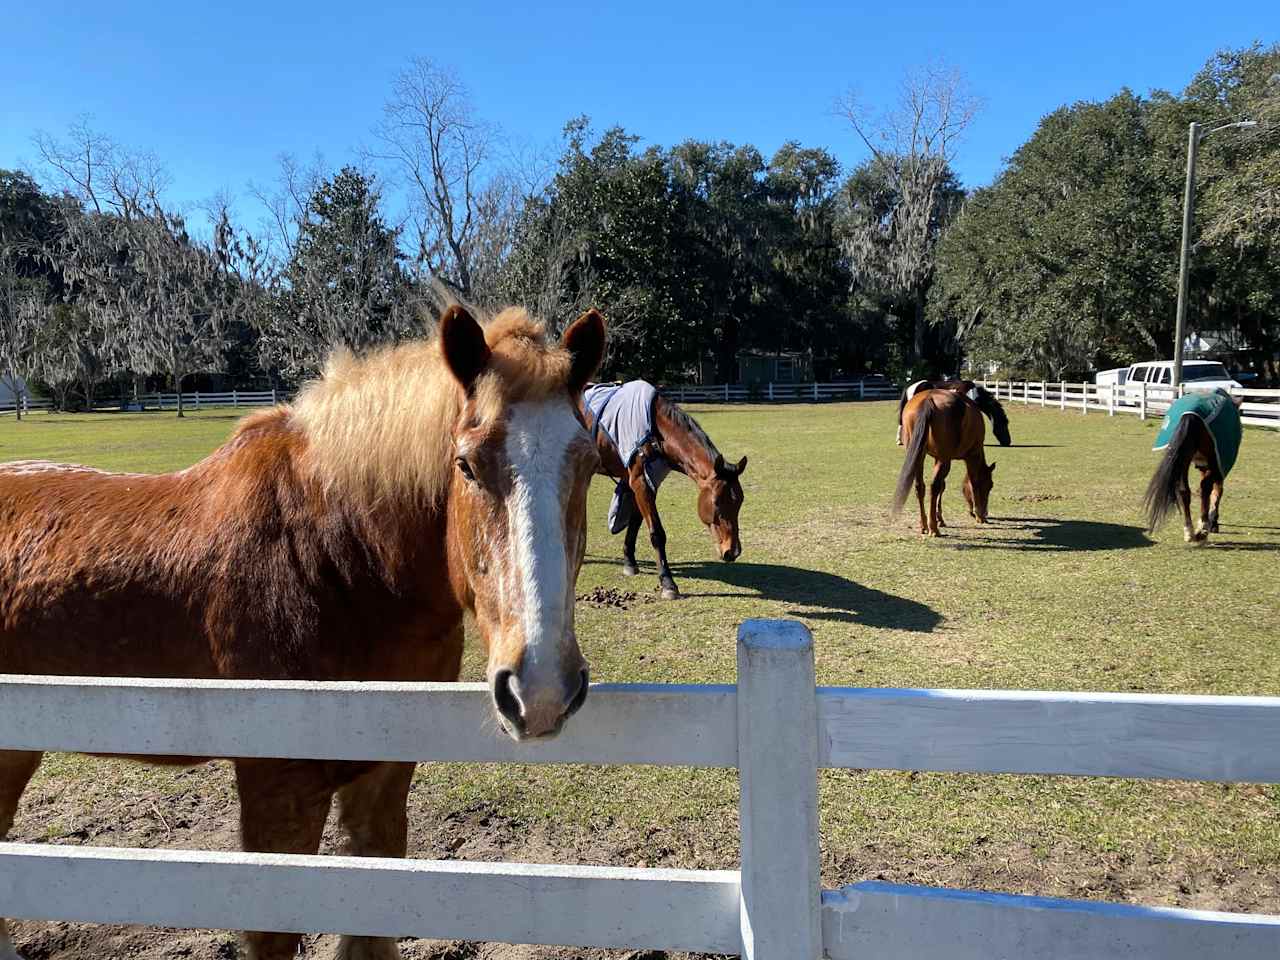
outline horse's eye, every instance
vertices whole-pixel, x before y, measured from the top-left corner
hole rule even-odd
[[[467,460],[463,457],[456,457],[456,463],[460,471],[467,480],[474,481],[475,477],[471,467]]]

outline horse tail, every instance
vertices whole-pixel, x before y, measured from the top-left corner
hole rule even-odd
[[[926,443],[929,426],[936,409],[931,398],[926,396],[922,403],[912,428],[910,439],[906,449],[904,461],[896,486],[892,509],[894,514],[901,512],[920,469],[925,455]]]
[[[992,394],[982,386],[976,386],[977,402],[981,410],[988,416],[992,423],[993,433],[1001,446],[1011,446],[1011,438],[1008,418],[1000,401]]]
[[[897,423],[901,428],[903,412],[909,399],[908,391],[909,385],[902,389],[900,396],[897,412]]]
[[[1193,415],[1183,415],[1149,484],[1144,497],[1144,509],[1146,514],[1148,531],[1153,532],[1162,524],[1177,504],[1181,486],[1184,482],[1197,446],[1199,419]]]

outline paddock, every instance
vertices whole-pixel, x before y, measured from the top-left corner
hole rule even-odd
[[[960,521],[935,545],[885,516],[900,449],[892,445],[893,403],[692,408],[723,449],[751,457],[743,516],[744,556],[734,566],[717,563],[692,511],[692,487],[675,478],[662,489],[671,556],[688,598],[668,604],[646,596],[652,568],[630,581],[617,571],[620,546],[601,529],[608,492],[601,483],[592,493],[592,537],[579,590],[580,633],[595,677],[623,683],[733,684],[737,674],[732,625],[752,616],[803,620],[815,633],[817,683],[825,686],[1107,691],[1123,694],[1268,695],[1280,690],[1273,555],[1280,544],[1270,497],[1280,470],[1280,439],[1271,431],[1249,430],[1224,503],[1222,540],[1194,552],[1168,531],[1149,539],[1138,530],[1137,502],[1154,461],[1149,449],[1156,423],[1010,406],[1014,447],[987,451],[999,464],[988,531]],[[863,767],[829,769],[818,778],[821,882],[831,892],[859,883],[950,888],[1239,913],[1280,913],[1280,846],[1274,826],[1280,792],[1257,783],[937,772],[928,763],[900,772]],[[728,767],[451,763],[422,766],[414,790],[412,855],[426,859],[530,860],[616,869],[735,870],[740,857],[737,778]],[[12,839],[53,845],[229,849],[234,840],[225,773],[215,767],[183,773],[57,756],[41,774]],[[44,455],[130,470],[182,467],[226,433],[232,421],[203,410],[181,425],[167,415],[44,416],[0,430],[0,454],[7,459]],[[132,927],[69,927],[31,922],[17,925],[18,941],[60,960],[107,942],[149,959],[182,942],[194,957],[217,957],[225,936],[151,935]],[[1218,628],[1201,630],[1190,607],[1159,599],[1202,591],[1209,581]],[[446,947],[422,943],[404,944],[406,957],[447,956]],[[922,586],[913,575],[922,562],[941,572],[945,586]]]

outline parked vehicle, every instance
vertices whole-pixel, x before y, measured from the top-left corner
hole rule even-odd
[[[1242,390],[1241,384],[1230,376],[1221,361],[1189,360],[1183,362],[1182,379],[1187,391],[1210,391],[1220,388],[1228,390]],[[1167,387],[1172,389],[1174,365],[1172,361],[1149,361],[1134,364],[1129,367],[1123,381],[1130,389],[1126,392],[1135,392],[1139,384],[1145,383],[1150,387]]]

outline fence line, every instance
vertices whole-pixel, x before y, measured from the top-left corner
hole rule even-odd
[[[869,883],[819,895],[816,780],[819,767],[1037,773],[1280,782],[1280,698],[995,691],[897,690],[814,687],[812,637],[798,622],[747,621],[738,632],[738,686],[595,685],[579,716],[551,743],[516,746],[495,731],[487,685],[150,680],[0,676],[0,749],[67,749],[150,754],[540,762],[683,764],[740,768],[741,870],[687,871],[0,844],[0,912],[17,918],[496,940],[514,942],[735,953],[760,960],[820,956],[885,960],[1006,956],[1068,960],[1089,956],[1185,960],[1210,956],[1273,960],[1280,952],[1280,917],[1210,913]]]
[[[1176,397],[1195,389],[1184,383],[1178,388],[1143,383],[1127,384],[1096,384],[1061,381],[1023,381],[981,380],[981,384],[1002,401],[1079,411],[1083,413],[1095,412],[1133,414],[1145,420],[1150,416],[1162,416]],[[1280,389],[1244,389],[1232,391],[1233,395],[1242,399],[1241,416],[1244,424],[1280,429]]]
[[[740,384],[675,384],[662,386],[660,390],[666,396],[680,403],[754,403],[819,402],[897,399],[901,390],[897,386],[859,382],[764,383],[748,385]]]

